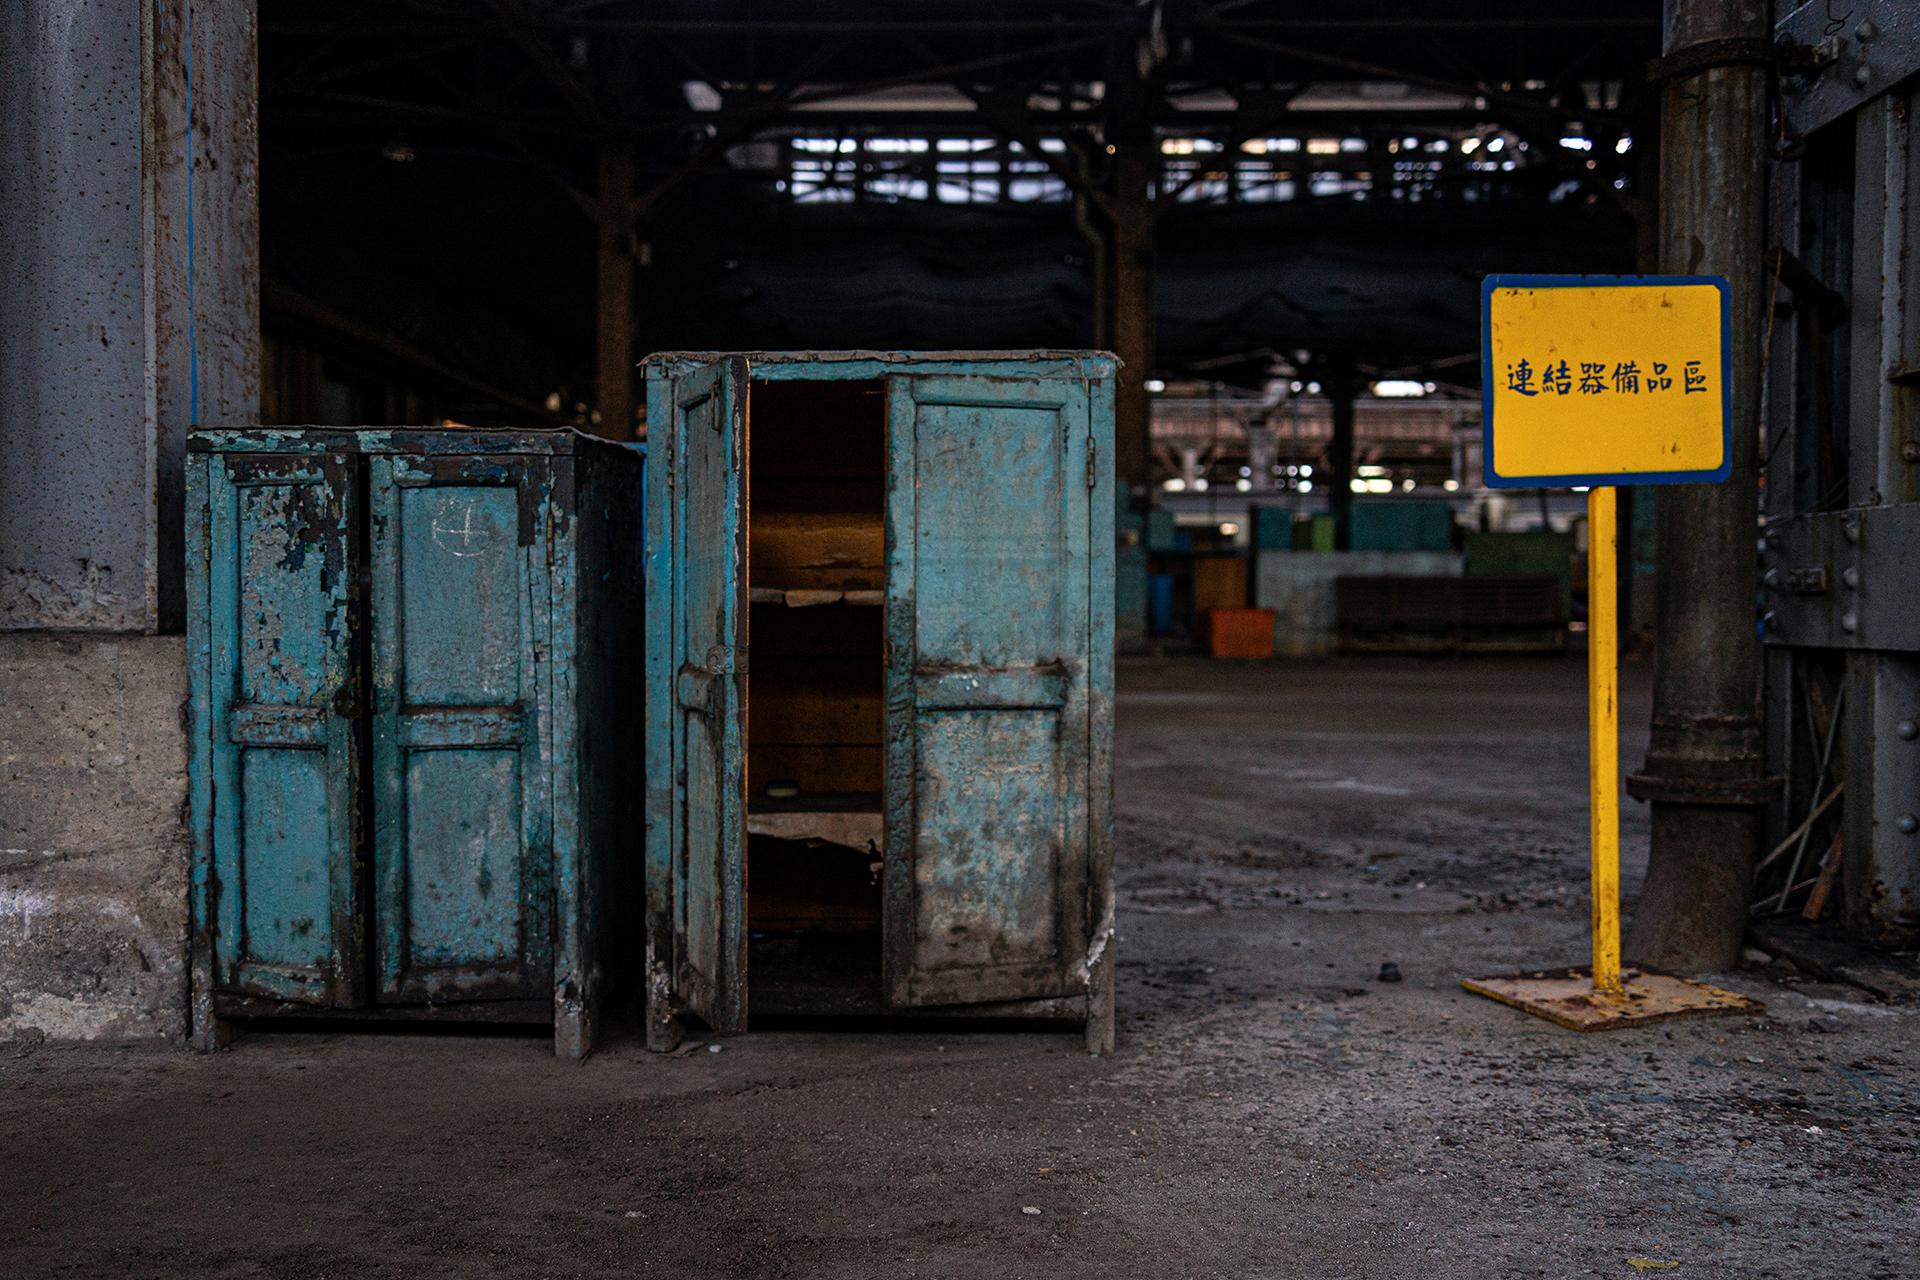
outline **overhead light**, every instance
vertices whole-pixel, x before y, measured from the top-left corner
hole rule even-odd
[[[1577,135],[1568,135],[1559,138],[1559,145],[1565,149],[1581,151],[1592,151],[1594,144],[1593,139]]]
[[[1223,522],[1218,526],[1220,534],[1225,537],[1236,537],[1241,529],[1237,522],[1227,522]]]
[[[1205,491],[1209,488],[1209,483],[1207,479],[1203,477],[1193,479],[1191,487],[1196,491]]]
[[[1375,478],[1364,481],[1367,493],[1383,494],[1392,492],[1394,486],[1391,479],[1381,478]]]
[[[1416,482],[1414,478],[1409,477],[1402,480],[1401,490],[1411,492],[1416,486]]]
[[[1158,379],[1147,379],[1144,384],[1147,391],[1151,393],[1160,393],[1166,390],[1166,384],[1164,380]]]
[[[1443,489],[1448,492],[1456,492],[1459,488],[1459,482],[1455,479],[1450,478],[1443,481]]]
[[[1631,150],[1633,146],[1633,141],[1631,135],[1626,135],[1621,137],[1616,143],[1614,148],[1617,154],[1625,154]]]
[[[1419,381],[1401,379],[1385,379],[1373,383],[1371,388],[1375,396],[1390,398],[1417,397],[1425,394],[1430,390],[1429,385]]]
[[[1310,477],[1313,473],[1313,467],[1309,464],[1302,464],[1299,469],[1299,475],[1303,477]]]
[[[1170,477],[1163,481],[1163,489],[1169,492],[1181,492],[1187,488],[1187,481],[1181,477]]]
[[[1381,477],[1387,474],[1386,468],[1376,464],[1363,464],[1356,467],[1356,474],[1362,477]]]
[[[1249,492],[1253,487],[1253,483],[1251,479],[1243,477],[1235,481],[1235,487],[1238,492]]]
[[[1299,484],[1298,488],[1301,493],[1307,493],[1311,492],[1314,486],[1312,480],[1302,480]]]

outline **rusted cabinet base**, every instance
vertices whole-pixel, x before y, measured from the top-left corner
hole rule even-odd
[[[618,944],[639,906],[637,815],[639,680],[619,651],[619,636],[639,626],[639,454],[566,432],[268,429],[194,434],[188,464],[194,1043],[215,1048],[230,1017],[552,1022],[558,1052],[586,1053],[607,974],[632,971]]]

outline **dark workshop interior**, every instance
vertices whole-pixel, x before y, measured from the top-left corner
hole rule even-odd
[[[1920,537],[1920,5],[1906,0],[233,0],[14,0],[0,10],[0,1151],[0,1276],[339,1276],[1913,1276],[1920,1246],[1920,620],[1908,589]],[[1521,433],[1568,464],[1514,467]],[[1543,298],[1581,299],[1576,323],[1550,328]],[[1641,363],[1579,352],[1627,334]],[[1625,439],[1653,460],[1588,462]]]

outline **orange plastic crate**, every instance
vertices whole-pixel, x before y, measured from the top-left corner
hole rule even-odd
[[[1273,655],[1275,611],[1267,609],[1214,609],[1207,612],[1207,634],[1210,655],[1216,658],[1252,659],[1270,659]]]

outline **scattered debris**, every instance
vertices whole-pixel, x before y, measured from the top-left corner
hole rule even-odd
[[[1385,983],[1397,983],[1402,981],[1402,974],[1396,962],[1383,962],[1380,967],[1378,981]]]
[[[723,1045],[716,1043],[707,1046],[707,1051],[711,1054],[717,1054],[723,1051]]]
[[[1680,1265],[1679,1260],[1664,1260],[1636,1255],[1628,1257],[1627,1261],[1628,1265],[1643,1271],[1663,1271],[1677,1269]]]
[[[1828,1034],[1836,1033],[1842,1029],[1842,1024],[1838,1018],[1829,1014],[1822,1017],[1809,1018],[1807,1024],[1808,1029],[1817,1033]]]
[[[1849,984],[1891,1004],[1920,1004],[1920,969],[1897,955],[1872,951],[1838,940],[1805,921],[1773,919],[1753,922],[1749,927],[1751,940],[1762,948],[1787,959],[1803,971],[1825,981]]]
[[[1021,1211],[1024,1215],[1033,1216],[1039,1216],[1042,1212],[1041,1208],[1034,1206],[1024,1206]]]

